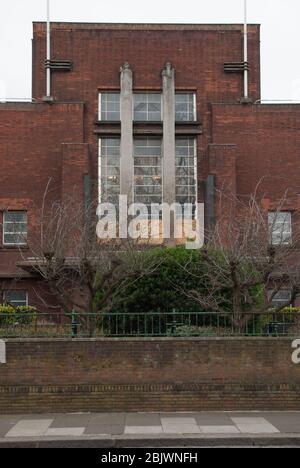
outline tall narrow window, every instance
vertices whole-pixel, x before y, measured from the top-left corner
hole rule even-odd
[[[157,93],[138,93],[134,95],[134,121],[156,121],[158,122],[162,120],[162,114],[161,110],[162,108],[161,99],[161,94]]]
[[[7,290],[9,291],[4,291],[4,293],[3,297],[4,303],[8,304],[14,307],[23,307],[28,305],[28,295],[27,291],[23,290]]]
[[[3,244],[10,246],[21,246],[27,244],[27,213],[24,211],[5,211],[3,214]]]
[[[104,138],[99,140],[99,196],[100,202],[112,203],[118,206],[118,197],[120,193],[120,139],[114,139]]]
[[[269,212],[268,218],[270,243],[277,246],[284,245],[289,245],[292,241],[292,223],[291,212]]]
[[[134,199],[135,203],[142,203],[148,206],[148,211],[151,203],[162,203],[162,143],[161,139],[149,138],[143,139],[134,139]]]
[[[101,93],[99,96],[99,120],[104,121],[120,121],[120,93]]]
[[[196,160],[197,147],[196,138],[177,138],[176,141],[176,202],[182,205],[187,204],[193,205],[192,214],[195,215],[196,200],[197,192],[197,158]]]
[[[196,93],[176,93],[175,100],[175,116],[176,122],[191,122],[196,121],[197,116],[196,115]]]

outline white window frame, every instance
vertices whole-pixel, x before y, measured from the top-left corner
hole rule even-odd
[[[114,140],[119,140],[119,148],[121,151],[121,140],[118,136],[117,138],[99,138],[98,141],[98,191],[98,199],[99,203],[103,203],[102,196],[102,156],[103,158],[102,151],[102,140],[107,140],[105,139]],[[120,160],[119,167],[121,171],[120,163],[121,165],[121,161]],[[119,159],[121,159],[121,155],[120,153]],[[119,178],[121,178],[121,174],[120,173]],[[108,167],[107,164],[106,167]]]
[[[26,210],[5,210],[7,211],[3,211],[2,215],[3,217],[3,221],[2,240],[3,246],[27,246],[28,244],[27,240],[28,232],[28,214]],[[14,213],[15,212],[21,212],[26,214],[26,233],[25,232],[7,232],[5,229],[6,224],[9,223],[13,223],[10,221],[5,221],[5,215],[10,213]],[[26,241],[24,242],[6,242],[5,239],[5,235],[22,235],[24,236],[26,234]]]
[[[198,219],[198,212],[197,208],[198,198],[198,177],[197,156],[197,152],[198,144],[197,137],[176,137],[175,142],[175,148],[176,146],[176,140],[189,140],[193,139],[194,155],[193,157],[194,161],[193,166],[187,166],[187,168],[194,167],[195,191],[195,208],[196,206],[195,215],[195,219]],[[179,167],[176,163],[175,166],[175,170]],[[186,186],[190,188],[190,185]],[[190,177],[188,174],[188,178]],[[177,188],[177,183],[176,186]]]
[[[102,122],[120,122],[121,116],[121,102],[120,103],[120,109],[119,120],[113,120],[113,121],[106,119],[102,119],[102,95],[106,94],[110,94],[119,95],[121,101],[120,91],[111,91],[113,92],[107,91],[103,91],[98,94],[98,120]]]
[[[134,169],[134,174],[133,193],[133,197],[134,203],[143,203],[141,202],[137,202],[136,199],[140,196],[144,196],[150,199],[153,197],[161,197],[160,203],[163,203],[163,137],[138,137],[133,139],[133,147]],[[145,156],[135,156],[135,141],[138,140],[143,141],[147,140],[148,142],[152,140],[159,140],[161,144],[161,153],[160,157],[161,161],[160,171],[161,169],[160,184],[154,185],[156,184],[150,185],[148,184],[144,185],[136,184],[135,180],[136,176],[135,171],[136,167],[149,168],[156,168],[160,166],[147,165],[139,166],[135,165],[135,158],[142,157],[147,157]],[[160,187],[161,191],[161,194],[136,195],[136,187]],[[147,177],[151,178],[151,176],[143,175],[143,178]],[[148,202],[143,204],[148,205]],[[153,155],[152,158],[157,156]],[[158,202],[153,202],[156,203]]]
[[[268,216],[269,241],[271,245],[278,246],[282,246],[291,245],[293,241],[292,234],[292,213],[289,211],[279,211],[277,212],[273,211],[269,211]],[[283,214],[288,217],[289,223],[288,222],[289,229],[281,232],[281,236],[288,235],[288,240],[284,241],[281,239],[282,240],[277,242],[275,241],[274,243],[274,237],[276,236],[276,232],[277,232],[274,228],[276,225],[276,216],[281,216],[279,215]]]
[[[197,93],[195,92],[175,92],[175,117],[176,123],[180,124],[181,123],[188,123],[197,122]],[[179,95],[193,95],[193,120],[187,120],[181,121],[176,119],[176,96]]]
[[[25,292],[26,298],[25,300],[26,304],[24,305],[15,305],[14,303],[13,307],[17,308],[18,307],[28,307],[29,303],[28,296],[28,291],[26,290],[10,289],[12,290],[4,290],[3,293],[3,301],[5,304],[6,300],[6,295],[7,293],[11,293],[13,291],[20,291]],[[22,302],[20,301],[13,301],[16,302]],[[11,302],[8,304],[12,304]]]
[[[147,122],[163,122],[164,117],[163,112],[163,94],[160,92],[154,92],[148,91],[150,92],[134,92],[133,95],[133,107],[132,112],[133,112],[132,116],[133,122],[138,122],[136,123],[142,122],[140,123]],[[148,120],[150,119],[144,120],[135,120],[135,96],[138,95],[148,95],[146,96],[153,95],[160,95],[161,107],[161,113],[160,111],[161,116],[160,120]],[[147,118],[149,113],[149,112],[148,108],[146,112],[147,114]],[[145,103],[148,104],[149,102]]]

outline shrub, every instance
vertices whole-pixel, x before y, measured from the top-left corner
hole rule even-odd
[[[203,296],[207,295],[212,286],[209,281],[210,276],[206,274],[207,270],[207,264],[201,250],[188,250],[184,247],[178,247],[176,248],[157,248],[144,253],[147,255],[156,256],[159,266],[152,274],[143,276],[139,279],[134,281],[130,280],[124,282],[121,289],[122,293],[117,296],[115,303],[112,307],[112,311],[133,313],[144,312],[164,312],[169,313],[174,309],[178,312],[201,312],[203,309],[197,300],[187,294],[190,291],[197,291]],[[230,303],[231,305],[230,291],[223,290],[218,293],[220,297],[216,297],[216,302],[224,312],[230,312]],[[251,289],[250,294],[257,304],[261,299],[263,291],[260,287]],[[217,260],[221,262],[222,260],[216,251],[215,255]],[[244,303],[243,308],[247,311],[248,305]]]
[[[143,276],[137,280],[133,281],[124,281],[121,289],[122,293],[116,298],[115,305],[112,309],[122,313],[123,312],[137,313],[140,312],[171,312],[174,308],[178,311],[192,311],[199,310],[199,307],[195,301],[187,297],[182,290],[183,286],[185,290],[192,289],[199,287],[198,280],[186,274],[184,270],[180,266],[190,261],[195,264],[199,256],[199,251],[188,251],[183,248],[178,248],[174,249],[168,248],[163,249],[158,248],[144,253],[147,255],[156,257],[156,261],[159,266],[152,274]]]
[[[34,322],[36,317],[37,312],[35,308],[31,307],[14,307],[7,305],[0,305],[0,326],[6,325],[23,324],[30,324]]]
[[[174,333],[170,332],[168,334],[169,336],[182,337],[213,337],[218,336],[218,330],[212,327],[207,327],[185,326],[179,326]]]

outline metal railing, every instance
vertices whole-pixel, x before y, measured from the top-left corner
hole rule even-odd
[[[232,313],[200,312],[180,312],[173,310],[172,312],[136,313],[78,313],[74,311],[70,313],[31,313],[22,312],[6,314],[0,312],[0,338],[19,338],[23,337],[50,338],[59,338],[68,337],[72,338],[99,337],[224,337],[240,337],[254,336],[261,337],[300,336],[300,312],[291,310],[278,313],[269,312],[260,315],[248,313],[242,313],[238,316]]]

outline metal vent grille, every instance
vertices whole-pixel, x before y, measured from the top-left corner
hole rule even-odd
[[[45,63],[45,68],[54,71],[71,71],[72,69],[72,62],[68,61],[50,60],[46,60]]]
[[[227,62],[229,63],[224,63],[224,71],[227,73],[242,73],[246,70],[249,71],[249,63],[247,62]]]

